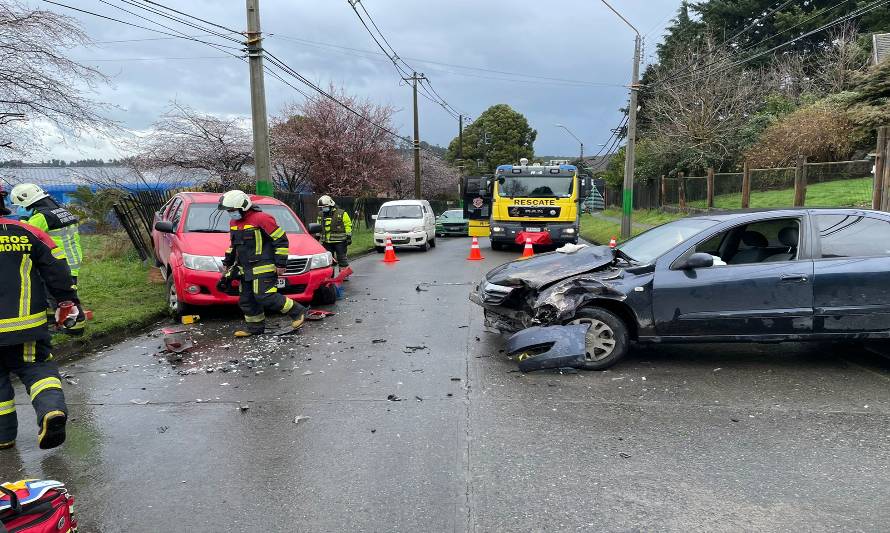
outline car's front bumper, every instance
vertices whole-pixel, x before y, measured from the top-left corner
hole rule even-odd
[[[468,235],[469,229],[469,224],[455,224],[443,225],[441,224],[436,226],[436,230],[437,234],[444,235],[459,235],[463,236]]]
[[[427,235],[425,231],[418,232],[396,233],[374,232],[374,238],[375,246],[381,247],[386,245],[386,237],[390,237],[394,246],[422,246],[427,240]]]
[[[204,306],[234,304],[238,303],[238,295],[225,293],[218,291],[216,285],[222,275],[218,272],[200,271],[179,268],[174,271],[176,278],[176,284],[179,289],[179,300],[188,305]],[[310,302],[319,288],[332,279],[333,275],[333,267],[327,267],[307,271],[298,275],[283,276],[287,281],[286,286],[278,289],[280,293],[291,299],[301,302]]]
[[[530,233],[537,233],[539,232],[548,233],[551,241],[555,244],[576,243],[578,239],[578,227],[575,223],[539,222],[499,222],[491,222],[491,230],[490,239],[492,243],[504,243],[515,244],[517,236],[523,232],[530,232],[529,229],[536,230]],[[494,231],[499,228],[502,231]]]
[[[532,325],[532,317],[527,313],[502,306],[509,299],[515,289],[491,284],[484,280],[470,292],[469,297],[470,301],[484,308],[484,326],[496,329],[502,332],[517,332]]]

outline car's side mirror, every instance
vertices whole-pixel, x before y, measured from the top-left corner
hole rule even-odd
[[[307,227],[308,232],[313,235],[321,233],[323,228],[321,224],[315,223],[309,223]]]
[[[700,252],[694,253],[684,260],[678,263],[676,267],[679,270],[689,270],[701,268],[711,268],[714,264],[714,258],[711,254]]]
[[[372,215],[371,214],[371,218],[372,220],[376,220],[378,219],[378,215],[376,214]]]
[[[157,221],[154,227],[157,231],[170,234],[175,233],[175,229],[173,223],[169,221]]]

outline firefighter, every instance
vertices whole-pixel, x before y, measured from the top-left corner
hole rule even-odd
[[[288,237],[272,216],[261,211],[251,200],[247,194],[239,190],[231,190],[221,196],[218,208],[228,212],[232,219],[230,225],[231,247],[227,250],[223,263],[228,268],[221,285],[226,282],[226,278],[241,277],[239,305],[245,316],[246,328],[235,332],[235,337],[246,337],[263,333],[265,329],[265,311],[279,312],[289,316],[294,330],[299,329],[304,324],[306,308],[281,294],[277,291],[277,278],[285,272],[289,251]]]
[[[58,247],[64,251],[75,285],[78,281],[79,271],[82,261],[83,255],[78,228],[78,220],[76,216],[60,205],[47,193],[37,185],[29,183],[25,183],[14,186],[11,192],[11,203],[28,211],[29,215],[25,222],[40,229],[49,234]],[[61,329],[65,333],[78,336],[84,333],[86,316],[81,308],[75,327]],[[54,303],[51,297],[49,315],[54,311]]]
[[[348,266],[347,247],[352,243],[352,222],[348,214],[343,210],[337,207],[333,199],[327,195],[322,195],[318,201],[319,213],[317,221],[322,227],[321,242],[326,249],[333,254],[340,268]]]
[[[57,246],[48,234],[32,226],[5,218],[11,212],[3,205],[0,209],[0,293],[4,294],[0,302],[0,450],[13,448],[17,437],[18,423],[14,398],[15,393],[10,380],[10,374],[16,374],[25,386],[37,415],[39,448],[46,449],[57,447],[64,442],[67,413],[59,372],[51,352],[50,335],[47,326],[47,290],[57,301],[64,302],[59,306],[70,310],[66,324],[70,324],[79,312],[76,292],[63,249]],[[5,193],[0,192],[5,205]],[[75,304],[69,307],[66,301]]]

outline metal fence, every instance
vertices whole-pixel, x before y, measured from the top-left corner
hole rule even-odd
[[[688,176],[662,177],[661,182],[660,206],[680,210],[759,208],[789,207],[799,204],[809,207],[870,207],[872,200],[874,182],[871,159],[850,161],[821,163],[802,163],[795,167],[760,169],[746,169],[742,172],[730,173],[716,173],[711,176]],[[709,196],[709,183],[713,190]]]

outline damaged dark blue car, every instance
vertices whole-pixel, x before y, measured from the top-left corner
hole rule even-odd
[[[594,370],[609,368],[624,357],[631,343],[738,342],[771,342],[890,338],[890,214],[856,209],[791,209],[713,214],[681,219],[650,230],[613,249],[603,246],[573,247],[498,266],[470,293],[470,300],[483,307],[486,325],[513,335],[507,349],[520,360],[520,369],[533,370],[568,366]]]

